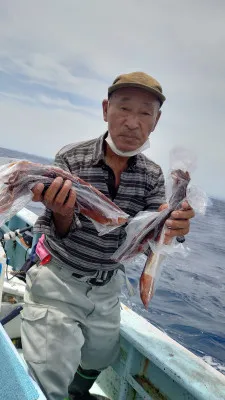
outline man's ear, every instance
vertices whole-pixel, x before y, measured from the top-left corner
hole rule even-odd
[[[103,118],[105,122],[108,122],[107,116],[108,108],[109,104],[108,99],[104,99],[102,103],[103,114]]]

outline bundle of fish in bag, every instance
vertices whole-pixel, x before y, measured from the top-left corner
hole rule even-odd
[[[0,226],[2,225],[31,201],[33,196],[32,188],[38,183],[42,183],[48,188],[56,177],[61,177],[65,180],[71,180],[72,186],[76,191],[76,207],[75,211],[82,214],[92,221],[100,236],[124,224],[128,221],[128,215],[96,188],[80,178],[58,167],[51,165],[44,165],[22,160],[0,166]]]
[[[166,256],[178,252],[187,255],[189,249],[182,243],[182,239],[178,242],[174,237],[169,244],[165,244],[165,231],[166,227],[165,222],[175,210],[182,209],[182,203],[186,200],[195,211],[204,215],[208,200],[206,194],[198,187],[190,184],[190,174],[194,171],[196,164],[196,157],[186,149],[176,148],[170,152],[170,169],[166,184],[166,195],[168,208],[156,212],[146,211],[139,212],[128,224],[126,228],[126,238],[124,242],[112,256],[114,260],[122,264],[127,268],[128,262],[133,261],[141,254],[147,254],[147,258],[139,282],[141,299],[146,309],[147,309],[150,301],[154,294],[161,270],[161,265]],[[129,294],[132,295],[135,293],[130,282],[126,277]]]

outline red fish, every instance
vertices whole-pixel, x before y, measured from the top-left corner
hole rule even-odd
[[[36,183],[50,184],[56,177],[61,177],[65,180],[67,179],[71,181],[76,191],[77,197],[77,204],[79,212],[85,216],[103,225],[108,226],[116,227],[126,223],[128,219],[128,215],[125,213],[114,203],[102,193],[93,186],[76,176],[58,167],[44,165],[27,161],[19,161],[8,164],[5,169],[1,168],[0,173],[0,182],[4,183],[3,187],[0,191],[0,214],[4,213],[12,208],[14,203],[21,197],[30,193],[29,190]],[[24,203],[20,208],[24,207]]]

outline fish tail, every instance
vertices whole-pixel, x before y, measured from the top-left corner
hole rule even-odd
[[[153,296],[154,292],[154,278],[150,275],[149,275],[144,272],[143,272],[140,279],[140,296],[143,303],[146,309],[148,309],[148,306],[150,301]]]
[[[146,261],[145,266],[141,275],[140,280],[140,296],[143,303],[146,309],[147,309],[150,301],[153,296],[154,292],[154,278],[150,273],[151,267],[155,261],[155,253],[151,252],[148,257]]]

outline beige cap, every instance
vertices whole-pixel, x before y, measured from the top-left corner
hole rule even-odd
[[[143,72],[132,72],[134,73],[123,74],[118,76],[114,81],[112,85],[108,89],[108,95],[109,95],[118,89],[128,87],[135,87],[144,89],[156,95],[156,96],[159,100],[162,106],[163,103],[166,99],[162,92],[162,88],[159,82],[151,76]]]

